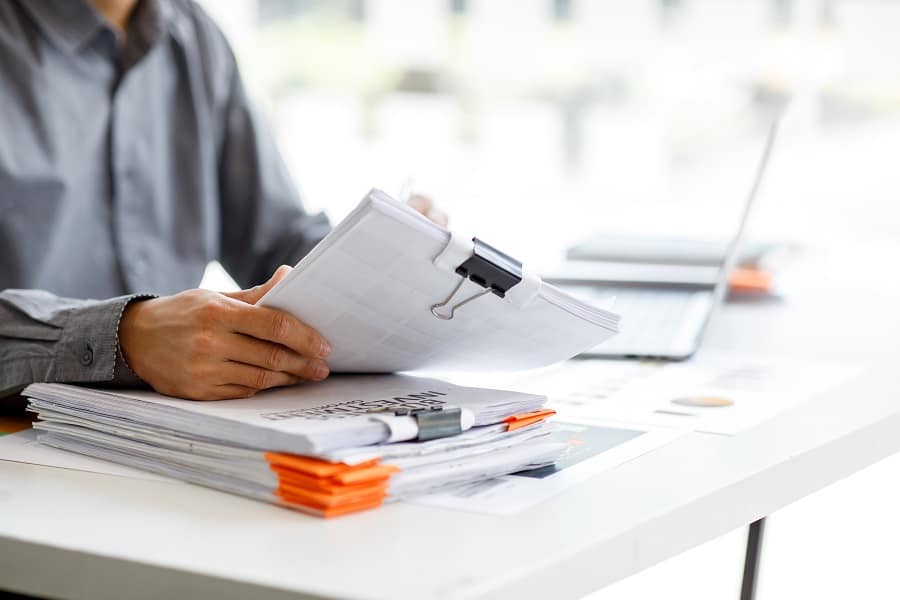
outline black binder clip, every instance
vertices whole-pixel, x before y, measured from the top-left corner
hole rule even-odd
[[[453,290],[445,300],[430,307],[432,314],[437,318],[443,320],[451,320],[459,308],[489,293],[493,293],[501,298],[505,297],[506,292],[520,282],[523,277],[521,263],[511,257],[474,237],[474,254],[457,267],[455,271],[461,278]],[[470,296],[450,306],[448,314],[441,313],[439,309],[451,304],[467,278],[485,289]]]

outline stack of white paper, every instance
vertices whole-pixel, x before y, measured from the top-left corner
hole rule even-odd
[[[25,389],[32,410],[38,414],[41,443],[323,516],[333,516],[377,506],[383,502],[551,464],[565,451],[565,445],[550,439],[553,425],[544,422],[546,397],[498,390],[459,387],[437,380],[395,375],[337,376],[328,381],[263,392],[255,398],[204,403],[165,397],[150,392],[98,390],[58,384],[35,384]],[[459,408],[472,427],[455,435],[424,441],[404,441],[416,437],[415,417],[372,411],[402,407],[403,411]]]
[[[552,426],[543,422],[545,397],[494,390],[463,388],[437,381],[398,376],[346,375],[321,383],[265,392],[254,398],[211,403],[191,402],[143,391],[114,392],[57,384],[35,384],[25,389],[45,444],[324,516],[332,516],[376,506],[385,501],[551,464],[566,447],[549,436]],[[602,342],[617,331],[618,315],[575,299],[525,270],[520,263],[485,243],[453,234],[375,189],[260,302],[291,313],[323,334],[334,350],[328,358],[332,372],[384,373],[425,368],[447,370],[510,370],[534,368],[565,360]],[[372,410],[401,406],[418,414],[373,414]]]
[[[327,360],[333,372],[393,372],[419,369],[442,370],[516,370],[540,367],[570,358],[601,343],[617,332],[619,316],[581,301],[544,282],[514,260],[490,247],[487,259],[475,255],[480,243],[451,233],[375,189],[276,286],[261,300],[261,304],[287,311],[323,334],[334,350]]]

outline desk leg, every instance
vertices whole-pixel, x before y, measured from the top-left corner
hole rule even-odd
[[[754,600],[756,595],[756,589],[762,545],[765,522],[765,518],[762,518],[750,524],[748,534],[740,599],[743,600]]]

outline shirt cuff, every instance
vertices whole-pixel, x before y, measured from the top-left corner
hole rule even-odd
[[[143,380],[131,369],[126,360],[120,346],[117,349],[116,360],[113,379],[107,384],[114,387],[128,388],[145,387],[149,385]]]
[[[134,300],[155,298],[149,294],[136,294],[99,302],[73,310],[65,321],[62,338],[57,346],[53,372],[48,380],[75,383],[107,383],[123,386],[143,385],[142,381],[128,368],[120,349],[118,335],[120,321],[126,307]]]

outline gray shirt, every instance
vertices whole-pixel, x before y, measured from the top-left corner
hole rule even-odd
[[[242,287],[260,283],[280,264],[293,264],[328,232],[325,216],[306,214],[269,131],[249,104],[231,50],[219,29],[201,9],[187,0],[144,0],[139,3],[124,41],[87,3],[80,0],[0,0],[0,396],[37,381],[104,382],[124,374],[117,342],[118,320],[134,294],[168,294],[197,286],[208,261],[218,258]]]

